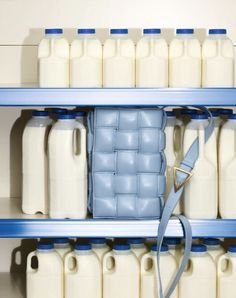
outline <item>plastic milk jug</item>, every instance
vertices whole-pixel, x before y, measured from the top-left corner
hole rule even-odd
[[[82,124],[75,120],[74,114],[60,114],[57,122],[53,127],[49,136],[49,162],[50,202],[50,210],[49,214],[51,218],[71,218],[82,219],[86,218],[87,212],[87,172],[86,149],[86,129]]]
[[[138,42],[136,48],[136,87],[168,87],[168,46],[166,40],[160,35],[162,30],[158,29],[144,29],[143,32],[144,36]]]
[[[23,133],[22,148],[23,156],[22,154],[23,165],[22,163],[23,171],[23,182],[22,205],[22,209],[24,213],[29,214],[35,214],[39,212],[43,214],[48,214],[49,205],[48,200],[48,169],[47,165],[48,161],[47,147],[49,130],[50,130],[53,121],[49,117],[49,113],[46,111],[33,111],[32,117],[27,123]]]
[[[105,41],[103,49],[103,87],[135,87],[135,47],[134,43],[128,36],[128,29],[111,29],[110,31],[111,37]]]
[[[217,262],[220,256],[224,254],[225,252],[224,248],[220,245],[220,240],[215,238],[207,238],[203,240],[203,244],[206,245],[208,254],[212,257],[215,263],[217,264]]]
[[[128,238],[128,243],[130,246],[131,250],[136,256],[140,261],[142,257],[145,253],[147,253],[148,250],[144,242],[145,242],[145,239],[143,238],[130,238],[129,240]]]
[[[91,246],[92,244],[92,249],[99,259],[101,261],[102,261],[105,254],[111,250],[109,246],[107,245],[106,240],[105,238],[93,238],[90,240]]]
[[[63,36],[63,29],[45,29],[45,37],[40,43],[38,49],[39,76],[39,87],[69,87],[69,44],[67,40]]]
[[[205,298],[216,298],[216,266],[212,258],[207,252],[206,246],[202,245],[192,245],[191,253],[188,266],[186,267],[185,271],[182,276],[179,283],[179,298],[200,298],[198,297]]]
[[[63,287],[63,263],[61,258],[57,252],[53,249],[53,244],[43,243],[38,243],[36,251],[32,252],[28,255],[27,262],[27,298],[64,298]],[[34,258],[37,258],[38,264],[38,268],[36,269],[32,268],[32,265]]]
[[[102,268],[98,258],[91,248],[91,244],[76,244],[74,251],[66,255],[65,260],[64,270],[65,274],[65,298],[76,298],[80,297],[93,298],[102,298]]]
[[[205,143],[205,135],[204,128],[208,125],[207,114],[193,114],[191,122],[186,127],[184,137],[184,155],[188,151],[194,140],[199,136],[199,156],[195,164],[193,175],[189,182],[185,185],[184,196],[184,214],[191,219],[216,219],[218,212],[218,189],[217,166],[217,153],[216,136],[214,131],[206,144]]]
[[[65,255],[70,252],[72,251],[71,246],[68,238],[58,238],[54,239],[54,247],[56,252],[60,255],[63,260],[65,256]]]
[[[236,290],[236,281],[235,283],[236,277],[236,245],[232,245],[228,247],[228,252],[219,258],[218,263],[217,269],[217,273],[218,279],[217,278],[218,286],[218,294],[217,298],[232,298],[235,296]]]
[[[228,219],[236,219],[236,202],[234,198],[234,194],[236,190],[236,128],[236,114],[229,114],[228,117],[228,121],[222,126],[221,131],[219,142],[219,211],[221,218]]]
[[[173,255],[178,264],[183,254],[183,246],[181,244],[181,238],[165,238],[164,241],[165,244],[168,245],[169,251],[169,253]]]
[[[159,287],[157,281],[157,246],[153,244],[151,252],[144,255],[141,260],[141,298],[154,298],[159,297]],[[173,256],[173,255],[168,252],[168,246],[163,244],[161,248],[160,263],[161,276],[164,296],[168,289],[176,273],[177,269],[177,262]],[[176,288],[170,298],[178,298],[178,286]]]
[[[192,87],[201,87],[201,46],[199,41],[194,35],[194,29],[177,29],[176,36],[170,43],[169,52],[169,87],[180,87],[185,88]]]
[[[137,258],[131,250],[129,244],[114,244],[113,251],[109,252],[104,256],[103,261],[103,298],[122,298],[140,298],[140,289],[139,291],[140,283],[140,273],[139,262]]]
[[[232,41],[227,37],[227,31],[224,29],[209,29],[209,35],[203,43],[202,48],[202,87],[234,87],[234,50]]]
[[[102,87],[102,45],[100,41],[96,38],[95,33],[96,33],[95,29],[78,29],[78,38],[73,41],[71,45],[70,52],[70,87],[85,87],[89,88],[96,87]]]

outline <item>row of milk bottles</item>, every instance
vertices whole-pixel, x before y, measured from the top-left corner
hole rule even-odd
[[[86,218],[87,212],[87,174],[86,129],[86,120],[84,112],[76,111],[67,111],[64,109],[56,108],[52,110],[52,116],[51,118],[48,111],[33,111],[32,117],[27,123],[23,133],[22,147],[23,173],[22,208],[23,212],[27,214],[37,214],[35,213],[49,214],[51,218]]]
[[[27,261],[27,298],[37,298],[41,297],[50,298],[75,298],[79,297],[92,298],[108,298],[113,297],[118,298],[122,297],[133,298],[154,298],[159,297],[159,288],[157,280],[157,247],[154,243],[149,252],[144,243],[144,239],[130,239],[128,244],[114,244],[112,251],[104,239],[99,238],[90,240],[90,244],[76,244],[73,251],[67,239],[57,239],[54,244],[38,243],[37,250],[29,254]],[[218,239],[204,239],[204,245],[196,244],[192,246],[189,262],[177,287],[171,296],[173,298],[199,298],[232,298],[232,294],[236,291],[236,245],[230,245],[226,254]],[[161,248],[160,261],[161,275],[164,293],[167,290],[176,272],[183,253],[183,247],[179,238],[167,238],[166,243]],[[37,269],[32,265],[34,256],[38,261]]]
[[[216,219],[219,213],[221,218],[230,219],[236,218],[236,204],[232,194],[236,189],[236,129],[236,116],[231,109],[217,109],[211,111],[214,122],[214,130],[209,140],[205,144],[205,129],[209,122],[207,114],[201,113],[197,113],[197,110],[187,109],[175,110],[167,113],[166,140],[166,148],[165,152],[167,159],[167,170],[166,174],[167,180],[166,197],[167,197],[173,185],[174,176],[173,167],[179,167],[180,163],[192,144],[196,137],[199,137],[199,156],[194,168],[192,177],[185,187],[182,200],[178,204],[175,210],[176,214],[182,213],[192,219]]]
[[[143,29],[143,36],[136,45],[128,35],[128,29],[111,29],[109,38],[102,44],[95,34],[95,29],[78,29],[78,38],[74,40],[70,46],[61,29],[45,29],[46,36],[40,43],[38,49],[39,71],[39,81],[40,87],[133,87],[234,87],[234,51],[232,42],[227,36],[226,29],[210,29],[209,33],[202,45],[194,34],[194,29],[177,29],[176,35],[169,45],[161,34],[161,29]]]

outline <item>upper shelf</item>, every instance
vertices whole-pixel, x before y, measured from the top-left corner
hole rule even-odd
[[[236,106],[236,88],[214,88],[182,89],[162,88],[158,89],[150,88],[119,88],[121,89],[110,88],[29,88],[4,87],[0,89],[0,106],[84,106],[156,106],[212,106]]]

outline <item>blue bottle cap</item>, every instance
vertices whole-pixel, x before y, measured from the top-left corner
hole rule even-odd
[[[96,32],[96,30],[94,29],[88,28],[90,29],[80,29],[80,27],[77,31],[78,34],[95,34]]]
[[[235,253],[236,253],[236,245],[230,245],[228,248],[228,252]]]
[[[219,111],[213,110],[215,111],[210,111],[213,117],[219,117],[220,114]]]
[[[67,113],[67,109],[63,108],[51,108],[50,111],[52,114],[66,114]]]
[[[176,115],[175,111],[166,111],[167,118],[168,117],[175,117]]]
[[[183,115],[192,115],[197,113],[197,110],[191,109],[182,109],[181,111],[180,109],[180,114]]]
[[[160,251],[163,252],[167,252],[169,249],[167,244],[162,244],[161,249]],[[153,251],[157,251],[157,246],[155,243],[153,246],[152,244],[151,250]]]
[[[220,116],[221,115],[228,115],[233,114],[233,109],[227,109],[221,108],[223,109],[219,109]]]
[[[67,238],[58,238],[54,239],[54,244],[69,244],[69,239]]]
[[[54,247],[53,243],[42,242],[38,242],[37,245],[37,249],[40,250],[50,250],[54,249]]]
[[[94,238],[90,239],[90,244],[106,244],[106,239],[104,238]]]
[[[176,32],[176,34],[194,34],[194,29],[177,29]]]
[[[37,117],[48,117],[49,116],[49,112],[47,111],[41,111],[35,110],[32,112],[32,116]]]
[[[128,244],[114,244],[113,246],[113,250],[121,251],[130,250],[130,245]]]
[[[205,245],[212,246],[219,245],[220,244],[220,240],[216,238],[207,238],[203,240],[203,244]]]
[[[229,114],[228,117],[228,119],[232,120],[236,120],[236,114]]]
[[[191,251],[192,252],[206,252],[207,251],[207,247],[205,245],[195,244],[193,246],[192,244]]]
[[[92,248],[91,244],[84,244],[79,243],[75,244],[75,245],[74,249],[80,251],[87,251],[92,249]]]
[[[75,115],[73,114],[59,114],[58,117],[58,119],[63,120],[68,120],[75,119]]]
[[[177,245],[181,244],[181,238],[165,238],[164,240],[165,244],[170,245]]]
[[[153,28],[149,29],[143,29],[143,34],[161,34],[161,29],[157,28]]]
[[[225,29],[210,29],[209,31],[209,35],[213,35],[216,34],[214,35],[221,34],[227,34],[227,30]]]
[[[207,114],[201,113],[203,114],[193,114],[192,113],[191,118],[195,120],[199,120],[208,119],[208,118]]]
[[[87,113],[82,111],[69,111],[69,113],[73,113],[75,116],[76,117],[86,117]]]
[[[128,29],[111,29],[110,32],[110,34],[128,34]]]
[[[132,238],[128,239],[128,244],[144,244],[145,240],[144,238]]]
[[[45,29],[45,34],[63,34],[63,29],[59,28],[54,28],[50,29]]]

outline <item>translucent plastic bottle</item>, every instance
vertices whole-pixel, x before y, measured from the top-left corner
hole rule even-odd
[[[92,249],[94,252],[98,257],[101,262],[102,262],[104,255],[112,249],[107,245],[106,240],[105,238],[93,238],[89,240],[92,246]]]
[[[131,250],[129,244],[115,244],[112,251],[107,253],[104,257],[103,262],[103,298],[119,298],[123,297],[128,298],[140,298],[140,289],[139,291],[140,283],[140,273],[139,262],[137,258]]]
[[[71,247],[70,243],[68,238],[58,238],[54,239],[54,247],[56,251],[62,258],[63,260],[65,256],[65,255],[72,250]]]
[[[143,238],[130,238],[129,240],[128,238],[128,243],[130,246],[131,250],[136,256],[140,261],[142,257],[145,253],[147,253],[148,250],[145,244],[145,239]]]
[[[63,35],[63,29],[45,29],[45,37],[41,41],[38,48],[39,75],[39,83],[40,87],[69,87],[69,43]]]
[[[227,37],[227,31],[224,29],[209,29],[209,35],[203,43],[202,48],[202,87],[234,87],[234,49],[232,41]]]
[[[176,37],[171,41],[169,49],[169,86],[171,87],[194,88],[201,87],[201,46],[199,41],[194,35],[194,29],[177,29],[176,33]]]
[[[135,47],[134,43],[128,36],[128,29],[111,29],[110,31],[111,37],[105,41],[103,49],[103,86],[106,87],[135,87]]]
[[[202,245],[192,245],[191,253],[188,265],[180,280],[179,287],[179,298],[200,298],[198,297],[207,298],[216,298],[216,266],[212,258],[207,252],[206,246]]]
[[[87,212],[87,163],[86,140],[86,129],[82,124],[75,120],[75,116],[72,114],[63,114],[59,116],[57,123],[52,128],[49,137],[49,159],[50,203],[50,210],[49,214],[51,218],[73,218],[82,219],[86,218]]]
[[[168,245],[169,250],[170,254],[172,254],[175,258],[178,264],[183,254],[183,246],[181,244],[181,238],[165,238],[164,241],[165,244]]]
[[[48,165],[47,167],[48,159],[47,149],[48,135],[53,121],[49,117],[49,113],[46,111],[33,111],[32,117],[27,123],[23,133],[22,146],[23,185],[22,198],[22,209],[25,214],[35,214],[39,212],[43,214],[48,214],[49,209],[48,194]]]
[[[43,243],[38,243],[36,251],[30,253],[27,258],[27,298],[64,298],[63,285],[63,263],[61,258],[58,253],[54,249],[53,244]],[[36,258],[38,265],[36,269],[32,265],[34,262],[33,258]]]
[[[154,298],[159,297],[159,286],[157,283],[157,246],[153,245],[151,251],[143,256],[141,260],[141,298]],[[173,255],[169,253],[167,245],[162,245],[161,250],[160,260],[161,276],[164,295],[169,287],[169,286],[175,275],[177,270],[177,262]],[[178,298],[178,286],[176,288],[170,298]]]
[[[207,238],[203,240],[203,244],[206,245],[208,253],[213,259],[217,266],[217,262],[220,256],[224,254],[225,252],[224,248],[220,245],[220,240],[215,238]]]
[[[143,36],[138,42],[136,48],[136,87],[168,87],[168,46],[166,41],[161,34],[161,29],[143,29]]]
[[[102,298],[102,270],[101,265],[98,258],[94,252],[93,252],[90,244],[76,244],[74,251],[66,255],[65,260],[64,270],[65,274],[65,298],[76,298],[80,297],[93,298]]]
[[[85,87],[89,88],[96,87],[102,87],[102,45],[99,39],[95,35],[96,32],[95,29],[78,29],[78,37],[72,42],[70,50],[70,87]]]

